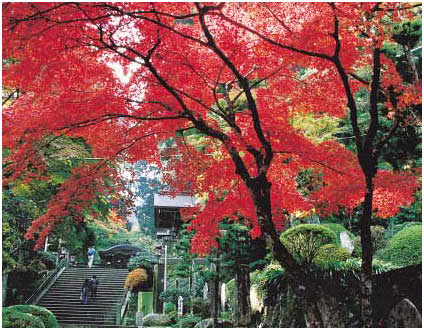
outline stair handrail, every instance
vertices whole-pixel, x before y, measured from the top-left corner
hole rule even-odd
[[[129,289],[123,296],[119,305],[117,308],[116,315],[116,325],[120,325],[121,323],[127,308],[129,299],[131,294],[131,292]]]
[[[37,302],[57,279],[61,274],[67,266],[67,259],[65,258],[59,262],[55,270],[51,272],[35,291],[27,300],[24,304],[33,304]]]

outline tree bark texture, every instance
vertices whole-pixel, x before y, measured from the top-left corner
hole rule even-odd
[[[367,177],[367,189],[363,204],[364,208],[361,220],[361,239],[362,253],[361,288],[361,316],[362,326],[368,328],[373,327],[373,314],[371,301],[373,289],[372,276],[372,264],[373,250],[370,225],[371,226],[372,205],[373,197],[373,177]]]
[[[248,327],[251,322],[251,315],[250,292],[250,277],[249,266],[245,264],[240,264],[237,269],[235,280],[237,294],[236,296],[237,300],[237,304],[236,311],[238,314],[237,316],[236,327]]]
[[[219,284],[219,265],[212,263],[211,268],[214,273],[213,279],[209,282],[210,288],[210,302],[211,308],[212,326],[213,328],[217,328],[218,327],[219,305],[220,301]],[[218,260],[217,263],[219,263]]]

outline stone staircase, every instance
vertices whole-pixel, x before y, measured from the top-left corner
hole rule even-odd
[[[66,268],[53,285],[40,300],[37,305],[47,308],[53,312],[61,326],[76,325],[80,324],[98,326],[110,326],[115,324],[117,307],[119,306],[125,294],[124,285],[125,279],[128,273],[128,269],[118,269],[99,267],[72,267]],[[80,297],[81,288],[85,279],[89,279],[95,274],[99,282],[96,299],[89,297],[87,305],[81,304]]]

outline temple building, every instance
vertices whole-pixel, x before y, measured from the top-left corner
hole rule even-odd
[[[156,236],[158,241],[164,239],[171,240],[175,239],[181,227],[182,223],[179,209],[191,207],[196,205],[196,200],[194,196],[188,195],[178,195],[174,197],[164,194],[154,194],[154,206],[155,220]]]

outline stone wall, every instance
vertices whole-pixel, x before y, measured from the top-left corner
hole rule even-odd
[[[322,286],[311,292],[303,289],[303,298],[298,286],[296,297],[291,288],[285,281],[283,276],[279,282],[274,282],[270,291],[264,301],[264,305],[261,314],[256,313],[257,327],[264,328],[345,328],[359,327],[359,279],[356,275],[344,273],[340,275],[325,275],[322,280]],[[389,271],[374,276],[375,287],[373,300],[376,322],[381,327],[407,327],[402,323],[406,321],[411,328],[421,323],[422,285],[422,270],[421,265],[417,265]],[[317,276],[312,277],[316,280]]]

